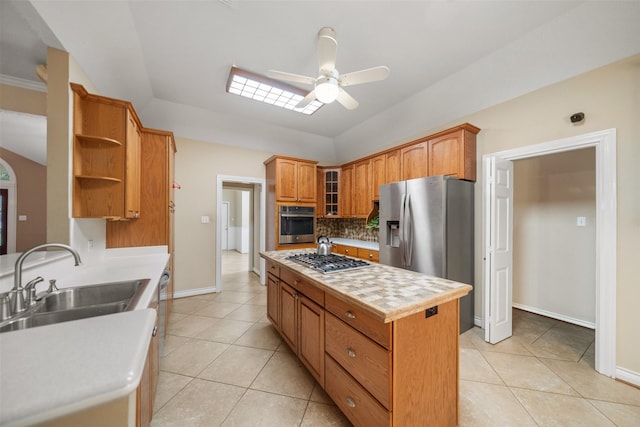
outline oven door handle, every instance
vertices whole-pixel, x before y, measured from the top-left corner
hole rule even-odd
[[[293,217],[293,218],[297,217],[304,218],[312,218],[316,215],[308,214],[280,214],[280,217],[283,218],[288,218]]]

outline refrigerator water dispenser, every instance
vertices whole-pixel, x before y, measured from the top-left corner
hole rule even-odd
[[[386,221],[387,233],[387,238],[386,245],[392,247],[396,247],[396,248],[400,247],[400,230],[399,221]]]

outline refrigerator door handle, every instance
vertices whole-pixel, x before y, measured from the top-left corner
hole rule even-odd
[[[405,247],[406,243],[405,236],[405,213],[406,195],[404,192],[401,197],[400,209],[399,224],[399,236],[400,240],[399,244],[401,255],[401,259],[402,267],[406,266],[405,260],[406,256],[405,254],[406,250]]]
[[[405,216],[406,214],[405,224],[406,229],[405,231],[406,255],[405,266],[410,267],[412,262],[413,242],[414,237],[413,234],[412,211],[411,210],[411,197],[409,194],[406,199]]]

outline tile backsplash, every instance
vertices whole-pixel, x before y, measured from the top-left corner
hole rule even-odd
[[[361,240],[365,241],[378,242],[378,229],[368,229],[366,226],[366,219],[362,218],[338,218],[334,219],[324,218],[316,218],[316,235],[319,236],[323,235],[326,236]]]

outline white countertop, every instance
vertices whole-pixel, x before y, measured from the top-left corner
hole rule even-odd
[[[333,243],[345,245],[360,248],[379,251],[379,243],[377,242],[368,241],[352,239],[342,238],[336,238],[332,237],[328,239]]]
[[[0,425],[20,426],[41,422],[99,405],[132,394],[139,384],[146,359],[149,342],[155,321],[155,310],[146,309],[157,293],[157,284],[169,258],[165,247],[151,247],[146,249],[140,248],[109,250],[99,259],[74,267],[70,256],[62,256],[54,263],[43,265],[29,272],[49,279],[47,272],[54,271],[59,288],[136,279],[150,279],[150,283],[132,311],[10,332],[0,334]]]

